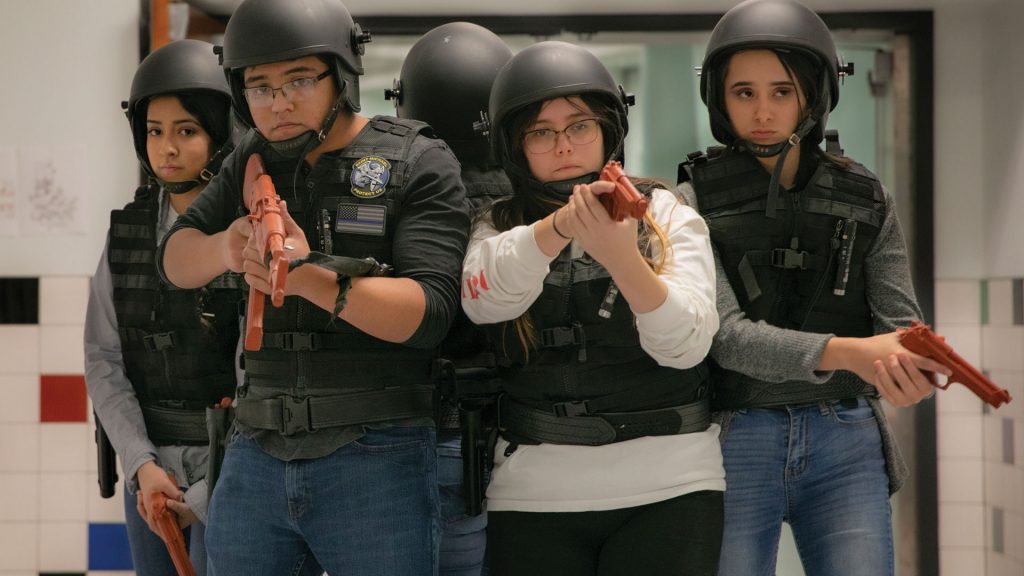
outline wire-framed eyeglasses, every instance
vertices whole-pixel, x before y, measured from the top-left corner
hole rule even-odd
[[[599,124],[597,118],[587,118],[572,123],[560,130],[549,128],[542,128],[525,132],[523,136],[523,146],[525,151],[532,154],[541,154],[549,152],[555,148],[560,134],[564,134],[570,144],[579,146],[591,143],[596,140],[599,133]]]
[[[258,108],[269,107],[273,105],[276,92],[280,91],[285,99],[290,102],[305,100],[311,95],[317,83],[331,74],[332,70],[328,69],[316,76],[298,78],[283,84],[278,88],[273,88],[269,86],[260,86],[242,89],[249,106]]]

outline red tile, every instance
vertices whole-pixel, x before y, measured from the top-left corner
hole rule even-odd
[[[87,394],[83,375],[42,375],[40,382],[40,422],[87,422]]]

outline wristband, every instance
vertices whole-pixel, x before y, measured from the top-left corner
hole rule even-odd
[[[552,214],[552,228],[557,235],[564,239],[568,240],[572,240],[573,237],[567,236],[560,231],[557,226],[557,216],[558,210],[555,210]]]

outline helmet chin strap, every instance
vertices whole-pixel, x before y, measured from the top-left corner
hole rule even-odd
[[[344,101],[344,94],[340,94],[325,118],[321,128],[318,132],[309,130],[289,139],[278,141],[271,141],[263,137],[267,147],[285,159],[296,159],[304,157],[326,139],[336,120],[340,109]]]
[[[798,144],[813,129],[817,122],[813,117],[809,116],[797,127],[797,130],[786,140],[768,145],[759,145],[744,139],[736,139],[737,148],[748,151],[758,158],[768,158],[778,156],[771,176],[765,213],[766,217],[773,219],[776,218],[776,205],[778,201],[781,174],[789,151]]]

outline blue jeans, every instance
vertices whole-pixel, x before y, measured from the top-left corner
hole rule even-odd
[[[435,435],[430,427],[405,427],[367,431],[366,435],[321,458],[283,461],[264,452],[254,441],[236,432],[227,448],[220,478],[212,498],[206,536],[212,574],[219,576],[286,576],[298,573],[310,557],[331,575],[434,576],[437,570],[438,512]]]
[[[463,474],[460,437],[447,435],[439,439],[437,450],[438,456],[438,480],[441,511],[440,576],[480,576],[487,573],[484,569],[484,559],[486,544],[487,511],[477,516],[467,516],[463,495]]]
[[[126,528],[134,569],[137,576],[178,576],[164,541],[152,531],[137,511],[137,496],[124,489],[124,497]],[[207,572],[207,556],[204,541],[205,527],[197,521],[184,531],[185,540],[192,564],[198,576],[205,576]]]
[[[878,425],[869,405],[862,398],[852,402],[834,402],[769,409],[749,409],[719,414],[723,427],[723,449],[727,487],[725,494],[725,530],[719,570],[721,576],[767,576],[774,575],[782,521],[790,523],[805,572],[815,576],[884,576],[893,574],[893,551],[888,479]]]

